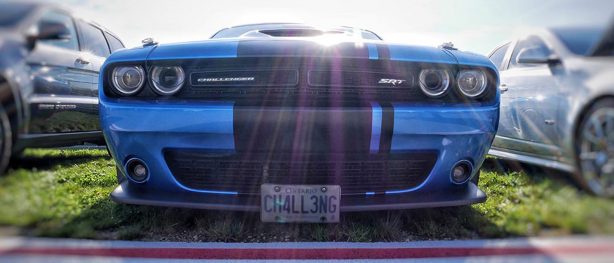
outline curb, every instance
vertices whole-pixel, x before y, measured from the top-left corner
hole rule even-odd
[[[335,242],[277,243],[190,243],[168,242],[116,241],[105,241],[26,238],[12,238],[0,239],[0,257],[15,256],[64,256],[153,259],[223,259],[246,260],[278,260],[285,259],[308,260],[387,259],[428,259],[470,257],[544,256],[548,257],[557,256],[614,255],[614,238],[606,237],[574,237],[558,239],[540,239],[534,238],[520,239],[449,241],[398,242],[392,243],[339,243]]]

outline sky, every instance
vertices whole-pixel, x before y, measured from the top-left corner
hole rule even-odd
[[[347,0],[343,1],[327,0],[284,1],[226,0],[207,1],[197,0],[46,0],[59,4],[73,11],[79,16],[99,23],[118,35],[128,47],[138,46],[143,38],[152,37],[160,43],[181,42],[207,39],[221,28],[241,24],[267,22],[302,22],[323,25],[342,25],[370,29],[389,42],[434,46],[451,41],[459,49],[488,55],[492,49],[528,29],[538,27],[581,25],[604,25],[614,22],[614,0],[511,0],[507,1],[491,0],[408,0],[404,1],[380,0]]]

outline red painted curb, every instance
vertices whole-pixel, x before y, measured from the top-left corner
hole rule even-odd
[[[541,247],[481,248],[349,248],[319,249],[315,248],[303,249],[278,249],[272,248],[260,249],[224,248],[220,249],[216,248],[133,248],[33,248],[0,249],[0,255],[49,255],[72,256],[90,256],[157,259],[287,259],[385,259],[418,258],[464,257],[473,256],[503,256],[526,255],[557,255],[614,253],[614,245],[604,245],[600,246],[580,247]]]

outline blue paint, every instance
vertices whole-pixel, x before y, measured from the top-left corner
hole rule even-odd
[[[149,60],[170,59],[186,59],[203,58],[201,59],[210,58],[232,58],[237,57],[237,53],[239,42],[238,40],[228,40],[224,41],[214,40],[207,40],[209,41],[190,42],[174,44],[167,44],[158,46],[151,53],[148,58]]]
[[[372,104],[371,102],[372,108],[372,124],[370,146],[370,152],[373,153],[378,153],[379,151],[380,140],[381,136],[382,114],[382,110],[381,106],[377,103],[373,102]]]
[[[379,58],[378,53],[377,45],[374,43],[369,43],[365,44],[367,45],[369,55],[369,59],[372,59],[377,60]]]

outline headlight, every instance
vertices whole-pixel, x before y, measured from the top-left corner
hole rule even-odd
[[[112,81],[116,91],[123,95],[131,95],[136,93],[142,88],[145,81],[145,72],[141,66],[120,66],[113,69],[112,76]]]
[[[419,75],[419,84],[422,91],[427,95],[431,97],[439,97],[443,95],[448,89],[450,85],[450,77],[449,73],[445,70],[435,69],[423,69]]]
[[[486,89],[487,84],[487,80],[486,76],[484,72],[479,70],[461,70],[458,75],[457,82],[461,92],[468,97],[474,98],[479,96],[483,94]]]
[[[173,66],[169,67],[165,66],[155,66],[151,72],[152,83],[156,92],[161,95],[171,95],[179,91],[183,85],[185,80],[185,76],[184,72],[182,68],[178,66]]]

